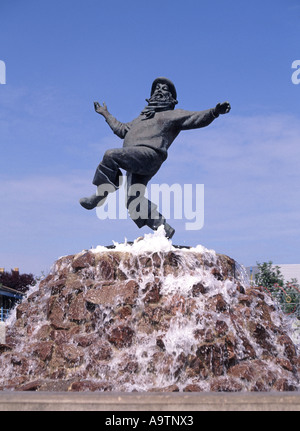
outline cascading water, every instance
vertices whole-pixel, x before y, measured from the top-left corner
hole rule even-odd
[[[289,322],[265,292],[250,287],[243,268],[233,260],[201,247],[176,249],[159,229],[155,234],[146,235],[144,239],[130,244],[118,244],[112,249],[101,246],[75,255],[62,257],[54,264],[50,273],[36,288],[32,289],[7,322],[7,339],[5,345],[0,345],[0,390],[39,390],[184,391],[246,391],[299,390],[299,361],[297,349],[290,336]]]

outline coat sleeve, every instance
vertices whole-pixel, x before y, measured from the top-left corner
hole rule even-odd
[[[213,109],[210,109],[202,111],[189,111],[181,110],[178,115],[177,122],[178,127],[182,130],[187,130],[200,128],[205,127],[212,123],[216,117],[214,114]]]
[[[122,139],[124,139],[125,136],[130,128],[131,124],[132,123],[123,123],[119,121],[114,117],[110,114],[109,114],[106,119],[106,121],[114,133],[115,134]]]

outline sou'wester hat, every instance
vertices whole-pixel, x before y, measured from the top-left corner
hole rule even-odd
[[[153,82],[151,89],[151,96],[152,96],[158,83],[162,83],[167,84],[174,99],[177,99],[177,93],[175,87],[175,86],[172,81],[171,82],[168,78],[162,77],[157,77]]]

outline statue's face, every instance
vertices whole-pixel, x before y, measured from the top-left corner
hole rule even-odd
[[[148,101],[149,106],[159,107],[159,109],[163,109],[165,110],[170,109],[174,109],[175,106],[178,102],[173,97],[168,84],[163,82],[158,82],[155,87],[150,99],[146,99],[147,103]]]
[[[166,96],[171,95],[170,90],[169,92],[169,87],[167,84],[163,83],[157,83],[156,87],[155,88],[154,92],[152,96],[159,99],[159,98],[163,98]]]

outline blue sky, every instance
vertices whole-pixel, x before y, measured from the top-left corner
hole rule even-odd
[[[150,92],[152,81],[158,76],[167,76],[175,83],[179,101],[177,109],[201,110],[213,107],[219,102],[229,100],[232,106],[230,114],[219,118],[205,129],[182,132],[170,148],[168,159],[152,181],[156,183],[205,184],[205,221],[203,229],[196,231],[185,231],[185,220],[169,220],[176,230],[173,244],[194,245],[200,244],[230,256],[246,266],[271,259],[274,263],[300,263],[300,143],[300,86],[292,83],[292,62],[300,59],[299,38],[300,10],[299,0],[253,0],[249,2],[235,0],[207,2],[200,0],[154,0],[150,2],[110,0],[62,0],[0,0],[0,59],[6,63],[6,85],[0,85],[0,227],[0,266],[9,269],[18,266],[22,272],[47,272],[54,261],[61,255],[76,253],[89,247],[131,240],[151,231],[147,228],[138,229],[131,220],[98,220],[95,211],[89,212],[79,207],[78,198],[95,192],[91,182],[96,167],[106,149],[122,146],[122,141],[113,134],[103,119],[93,111],[93,101],[106,102],[111,113],[124,122],[130,121],[140,113]]]

